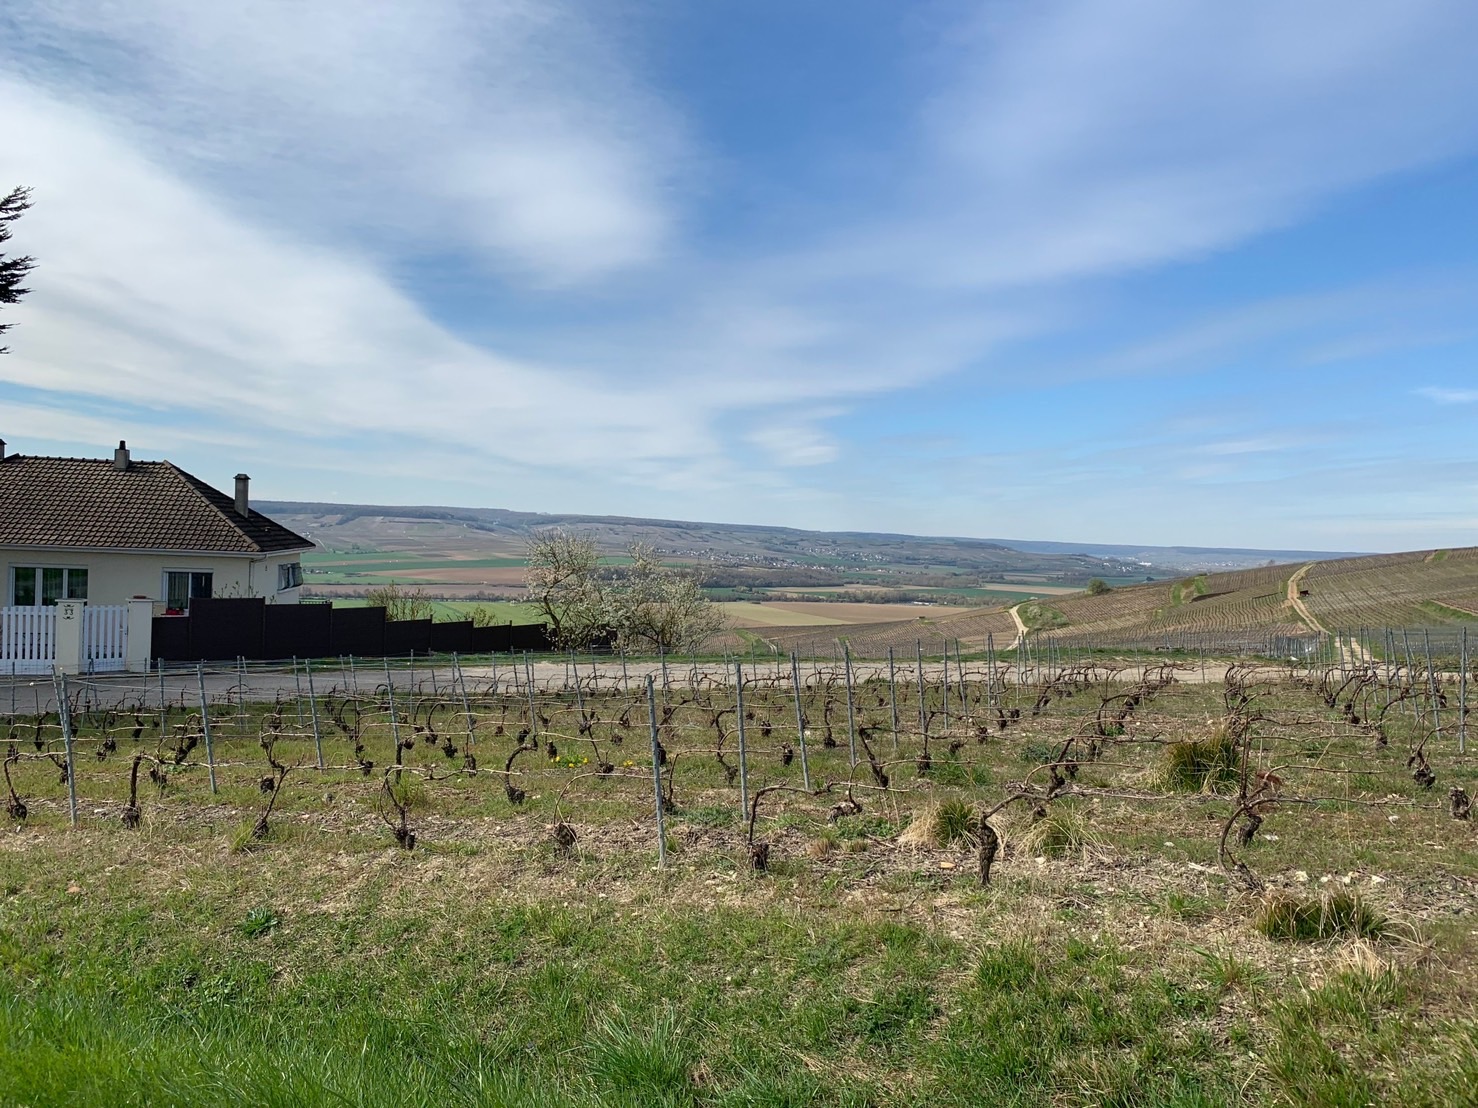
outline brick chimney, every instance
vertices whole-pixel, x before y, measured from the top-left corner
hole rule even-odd
[[[128,470],[130,463],[130,455],[124,440],[120,440],[118,447],[114,452],[113,468],[120,472]]]
[[[238,473],[235,477],[235,509],[238,514],[244,517],[249,516],[249,476],[243,473]]]
[[[6,442],[2,439],[0,439],[0,461],[5,457]]]

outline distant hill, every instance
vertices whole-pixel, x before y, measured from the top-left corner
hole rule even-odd
[[[333,550],[452,550],[517,556],[530,532],[557,525],[594,533],[604,548],[616,553],[637,540],[650,542],[669,558],[701,561],[718,566],[826,571],[833,578],[892,579],[944,574],[1009,580],[1024,577],[1045,582],[1084,583],[1093,577],[1141,580],[1190,572],[1243,568],[1265,564],[1347,557],[1340,552],[1137,546],[851,532],[823,532],[771,526],[605,516],[519,512],[504,509],[263,501],[257,507]]]

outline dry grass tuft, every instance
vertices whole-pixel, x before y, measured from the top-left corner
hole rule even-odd
[[[956,798],[931,804],[920,810],[898,836],[896,841],[902,846],[947,848],[958,843],[969,845],[975,841],[975,828],[979,813],[974,806]]]
[[[1058,858],[1075,856],[1084,858],[1101,852],[1105,847],[1105,842],[1093,829],[1085,814],[1074,806],[1060,802],[1054,805],[1048,813],[1030,824],[1016,839],[1016,847],[1027,854]]]

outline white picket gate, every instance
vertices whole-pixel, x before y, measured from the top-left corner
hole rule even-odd
[[[57,608],[53,606],[0,607],[0,676],[50,674],[55,666],[57,651]],[[83,673],[119,672],[125,669],[127,652],[128,608],[120,605],[83,608],[82,645],[80,668]]]
[[[56,632],[56,607],[0,607],[0,675],[51,673],[55,658]]]
[[[84,609],[83,630],[83,672],[117,672],[125,669],[128,625],[128,610],[126,606],[90,606]]]

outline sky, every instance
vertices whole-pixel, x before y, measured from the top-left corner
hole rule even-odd
[[[166,458],[220,487],[248,471],[256,498],[473,506],[949,535],[1112,543],[1381,551],[1478,544],[1478,13],[1471,0],[1214,0],[858,0],[804,4],[766,0],[317,0],[9,0],[0,7],[0,190],[30,185],[34,203],[7,246],[38,260],[0,358],[0,434],[12,452],[103,457],[123,438],[137,457]]]

